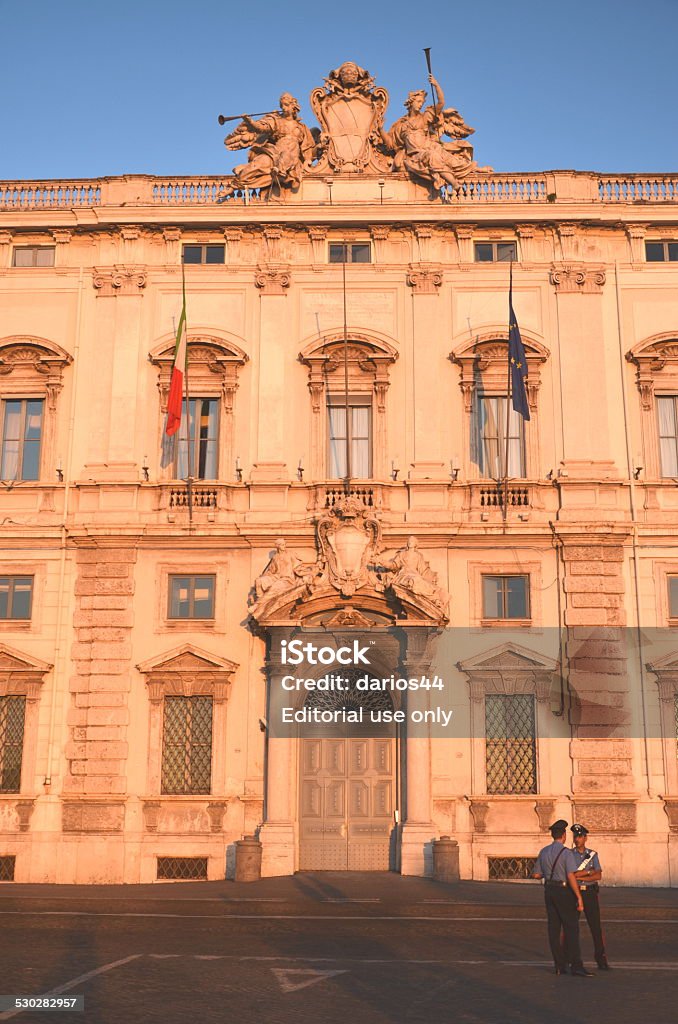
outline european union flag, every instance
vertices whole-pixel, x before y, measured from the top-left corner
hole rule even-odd
[[[509,306],[509,356],[512,399],[512,408],[526,420],[530,420],[530,413],[525,381],[528,374],[527,360],[512,302],[512,265],[510,271]]]

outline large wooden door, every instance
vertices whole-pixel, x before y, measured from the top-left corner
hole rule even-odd
[[[391,834],[394,823],[395,791],[395,739],[391,737],[305,738],[301,740],[300,791],[300,870],[331,870],[388,871]]]

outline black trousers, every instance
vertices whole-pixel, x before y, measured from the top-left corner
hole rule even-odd
[[[584,906],[584,912],[592,935],[594,946],[594,957],[598,963],[606,957],[606,953],[600,915],[599,894],[597,890],[588,888],[581,893]]]
[[[545,901],[549,942],[555,966],[565,970],[568,959],[574,969],[582,966],[579,936],[579,915],[574,894],[569,887],[545,884]],[[561,929],[564,933],[565,945],[561,945]]]

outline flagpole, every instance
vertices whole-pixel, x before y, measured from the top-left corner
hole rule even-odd
[[[189,524],[192,524],[192,461],[190,427],[190,406],[188,376],[188,353],[187,320],[185,317],[184,322],[184,329],[186,336],[184,377],[186,409],[187,451],[187,498],[188,504]],[[185,272],[183,254],[182,255],[182,291],[183,309],[186,310],[185,277]]]
[[[504,467],[503,498],[502,515],[504,523],[506,523],[507,517],[508,498],[509,456],[509,443],[511,396],[511,365],[510,342],[511,320],[512,292],[512,268],[513,258],[511,253],[510,266],[509,299],[509,336],[507,342],[507,383],[506,416],[505,452]]]
[[[347,314],[346,269],[346,264],[348,245],[344,241],[343,248],[342,275],[343,297],[343,329],[344,351],[344,377],[345,423],[346,472],[344,488],[346,496],[350,493],[351,471],[350,436],[349,431],[349,386],[348,353]]]

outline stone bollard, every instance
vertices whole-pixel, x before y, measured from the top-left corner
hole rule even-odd
[[[433,876],[436,881],[448,883],[455,883],[460,881],[459,858],[459,843],[448,836],[441,836],[439,840],[433,842]]]
[[[244,882],[258,881],[261,877],[262,844],[254,835],[250,835],[235,843],[235,881]]]

